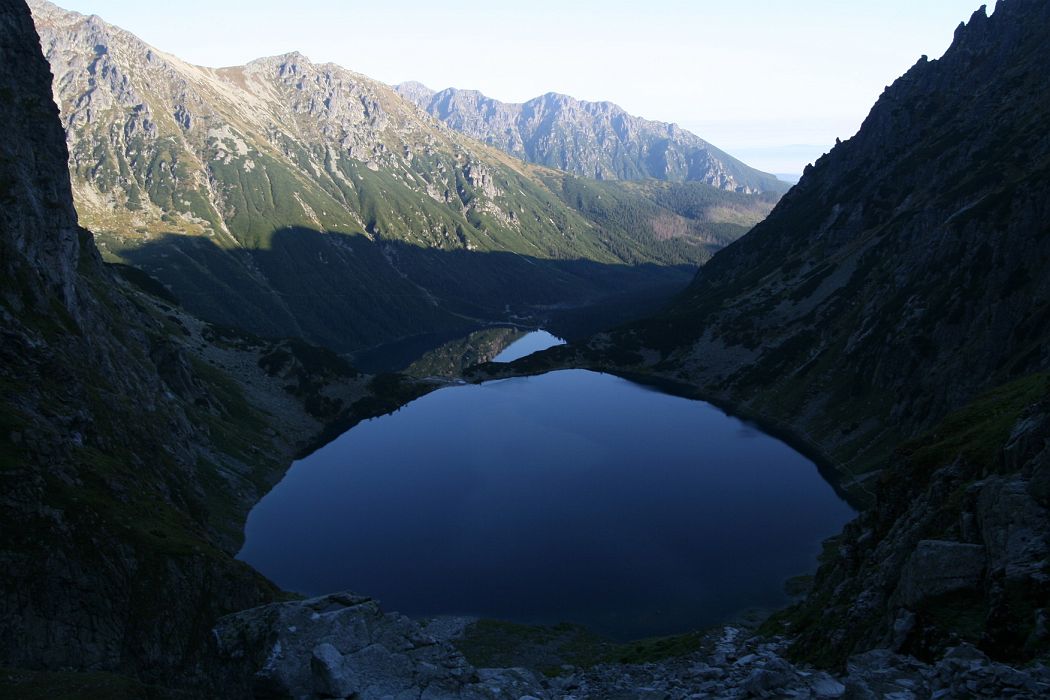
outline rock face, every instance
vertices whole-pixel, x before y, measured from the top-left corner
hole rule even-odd
[[[27,5],[6,0],[0,4],[0,112],[9,127],[0,156],[0,412],[0,666],[30,673],[71,672],[74,697],[87,688],[74,671],[118,674],[133,688],[138,680],[193,688],[205,695],[223,695],[223,674],[210,665],[209,632],[218,616],[272,600],[274,586],[232,556],[239,547],[243,518],[258,496],[278,479],[295,454],[313,442],[329,423],[359,418],[353,405],[376,406],[368,381],[332,354],[295,341],[271,342],[206,325],[174,304],[157,282],[133,270],[116,271],[102,262],[90,234],[77,226],[70,189],[65,141],[51,98],[51,79]],[[20,697],[40,694],[40,687],[11,686],[6,671],[0,678],[0,695]],[[47,692],[62,694],[58,677]]]
[[[273,604],[223,618],[215,630],[219,651],[228,662],[252,677],[255,698],[336,698],[422,700],[444,698],[537,700],[732,699],[776,697],[832,700],[839,698],[1015,697],[1035,699],[1050,691],[1050,669],[1040,665],[1022,671],[994,662],[970,645],[955,646],[930,665],[885,650],[851,656],[843,674],[835,675],[785,660],[786,639],[754,637],[734,626],[712,631],[705,642],[694,651],[675,658],[641,664],[601,664],[585,669],[564,666],[559,673],[542,675],[524,668],[477,669],[454,648],[456,637],[432,636],[430,629],[396,614],[383,614],[373,600],[345,593],[298,602]]]
[[[396,613],[384,614],[374,600],[344,592],[301,602],[274,604],[223,618],[215,630],[220,656],[251,674],[254,696],[280,698],[353,697],[362,700],[379,700],[383,698],[520,698],[531,690],[540,690],[539,680],[528,671],[492,670],[479,674],[449,642],[436,640],[426,635],[418,623]]]
[[[260,59],[239,67],[212,69],[190,65],[99,19],[65,11],[43,0],[31,0],[43,48],[55,74],[54,89],[70,149],[69,167],[81,222],[95,232],[104,255],[144,269],[162,281],[199,317],[266,336],[296,336],[346,352],[413,335],[469,329],[471,319],[504,320],[508,308],[524,317],[557,304],[579,306],[626,291],[685,286],[694,267],[766,215],[778,195],[744,196],[693,183],[648,183],[635,186],[579,181],[565,174],[526,165],[447,128],[382,84],[334,65],[317,65],[298,53]]]
[[[416,81],[396,86],[399,93],[454,129],[527,161],[601,180],[638,180],[653,178],[661,180],[702,182],[724,190],[748,193],[787,191],[787,186],[772,175],[750,168],[691,133],[675,125],[651,121],[632,116],[616,105],[608,102],[586,102],[564,95],[549,93],[521,104],[502,103],[475,91],[450,88],[435,93]]]
[[[206,524],[163,520],[178,515],[196,495],[191,484],[197,458],[208,459],[210,443],[192,426],[191,418],[222,410],[221,402],[208,403],[209,384],[187,371],[190,361],[179,344],[168,339],[159,318],[136,307],[136,297],[104,269],[88,233],[77,228],[66,168],[67,153],[56,110],[51,108],[50,78],[26,4],[6,1],[0,8],[3,59],[3,116],[12,129],[1,147],[0,179],[5,185],[0,231],[4,271],[0,297],[3,332],[0,338],[0,381],[3,387],[0,433],[4,488],[0,519],[0,591],[0,663],[11,666],[117,669],[133,658],[167,664],[188,652],[192,615],[173,621],[166,631],[149,630],[150,623],[137,620],[132,605],[142,603],[143,586],[154,586],[151,596],[184,591],[176,606],[208,608],[193,583],[218,575],[242,580],[243,589],[216,597],[217,606],[258,603],[270,589],[231,561],[217,562],[203,550],[186,554],[179,572],[165,578],[144,570],[166,558],[128,533],[155,527],[159,537],[194,532],[207,543]],[[235,481],[250,470],[237,459],[211,456],[212,464]],[[133,523],[135,511],[155,499],[153,514]],[[174,643],[162,652],[156,644],[166,632]],[[207,409],[196,411],[192,408],[199,399]],[[135,480],[135,495],[126,489]]]
[[[937,540],[920,540],[903,568],[898,586],[898,595],[902,604],[908,607],[915,607],[925,602],[946,594],[964,591],[977,592],[986,564],[985,548],[981,545]]]
[[[57,112],[48,92],[39,90],[25,91],[26,85],[49,84],[51,71],[35,43],[25,41],[26,36],[35,36],[31,17],[27,18],[18,3],[4,3],[0,17],[0,58],[5,66],[20,66],[22,71],[4,70],[0,75],[0,116],[8,126],[8,136],[0,144],[0,165],[3,175],[0,185],[0,229],[5,233],[0,240],[0,271],[7,280],[18,279],[31,288],[25,301],[37,307],[44,306],[55,294],[69,312],[76,311],[75,273],[79,255],[78,228],[68,178],[54,178],[54,173],[64,171],[67,154]],[[23,300],[11,295],[5,301],[9,304],[20,304]]]
[[[1044,262],[1050,260],[1050,175],[1050,135],[1042,127],[1050,117],[1048,102],[1035,98],[1049,90],[1050,10],[1043,2],[1005,0],[990,18],[982,9],[958,29],[954,43],[939,61],[921,60],[884,92],[856,135],[819,160],[763,223],[705,265],[686,294],[666,313],[614,340],[627,351],[649,348],[661,351],[650,364],[754,413],[793,427],[847,472],[860,473],[884,461],[900,439],[915,436],[986,389],[1050,366],[1050,281]]]
[[[1047,603],[1050,599],[1050,501],[1039,490],[1038,474],[1050,463],[1050,403],[1046,398],[1024,409],[1033,396],[1050,396],[1050,382],[1044,373],[1036,385],[1016,396],[994,394],[901,449],[884,473],[875,506],[864,513],[827,546],[811,597],[789,615],[794,629],[801,634],[795,649],[817,660],[839,661],[849,653],[881,645],[929,659],[962,639],[1001,659],[1020,660],[1044,656],[1050,648]],[[971,435],[986,430],[989,422],[1011,414],[1017,415],[998,436],[988,436],[990,456],[983,458],[971,447],[959,449],[960,430]]]

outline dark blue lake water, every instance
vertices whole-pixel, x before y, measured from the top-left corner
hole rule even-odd
[[[393,414],[362,423],[290,469],[283,481],[255,507],[247,521],[246,543],[239,556],[286,589],[313,595],[347,589],[377,597],[386,608],[411,615],[468,614],[525,622],[578,622],[619,639],[679,632],[722,621],[745,608],[783,605],[785,578],[814,570],[821,541],[837,531],[853,514],[808,460],[786,445],[705,403],[675,397],[608,375],[572,369],[539,376],[443,389],[417,400]]]
[[[526,356],[555,346],[565,344],[564,340],[546,331],[539,330],[528,333],[524,336],[507,347],[494,358],[492,362],[508,363]]]

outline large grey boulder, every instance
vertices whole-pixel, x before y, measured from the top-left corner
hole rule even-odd
[[[914,659],[894,654],[887,650],[879,649],[852,656],[847,663],[847,675],[843,697],[849,700],[879,700],[890,697],[900,700],[910,700],[929,697],[929,686],[923,675],[926,666]]]
[[[314,682],[314,689],[318,695],[329,697],[345,697],[353,694],[361,682],[352,672],[347,663],[344,656],[330,643],[324,643],[317,646],[313,651],[311,661],[311,670]]]
[[[1026,481],[1020,478],[993,477],[987,480],[981,490],[977,504],[977,517],[988,553],[989,572],[1001,572],[1007,580],[1019,580],[1031,577],[1044,580],[1048,578],[1045,562],[1050,551],[1047,544],[1047,534],[1050,530],[1050,521],[1047,510],[1033,498]]]
[[[914,608],[925,600],[947,593],[966,590],[976,590],[980,582],[985,569],[985,546],[940,540],[923,540],[918,542],[914,550],[905,564],[897,591],[898,598],[903,605]]]
[[[523,696],[548,697],[537,679],[530,671],[511,669],[477,672],[448,641],[437,640],[426,634],[417,622],[397,613],[384,613],[375,600],[350,593],[340,593],[312,599],[262,606],[222,618],[214,630],[220,655],[232,664],[239,664],[251,675],[256,698],[354,698],[358,700],[419,700],[426,698],[518,699]]]

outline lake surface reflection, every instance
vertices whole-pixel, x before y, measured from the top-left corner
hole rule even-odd
[[[814,569],[821,541],[839,530],[853,514],[809,460],[790,447],[706,403],[671,396],[611,375],[569,369],[540,376],[441,389],[389,415],[362,423],[290,469],[283,481],[255,507],[248,520],[245,545],[239,556],[286,589],[312,595],[347,589],[377,597],[386,608],[411,615],[468,614],[534,623],[577,622],[619,639],[673,633],[719,622],[744,608],[783,605],[785,578]]]
[[[537,352],[556,346],[565,344],[564,340],[555,336],[548,332],[540,330],[531,332],[511,344],[491,361],[501,363],[508,363]]]

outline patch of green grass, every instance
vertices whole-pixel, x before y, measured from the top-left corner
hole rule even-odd
[[[988,467],[994,466],[998,454],[1024,410],[1031,405],[1050,395],[1050,372],[1033,374],[987,392],[964,408],[951,414],[930,432],[901,446],[898,451],[909,459],[910,464],[926,473],[942,466],[961,456],[972,464]]]
[[[218,401],[222,408],[221,415],[216,415],[205,409],[197,411],[199,418],[208,424],[212,441],[220,451],[249,463],[258,462],[260,458],[258,436],[266,429],[267,424],[258,411],[250,405],[239,385],[222,371],[195,357],[190,357],[195,375],[206,382],[211,396]]]
[[[602,639],[582,626],[563,624],[551,626],[528,625],[496,620],[483,619],[468,627],[462,639],[454,640],[455,645],[474,666],[481,667],[527,667],[551,676],[561,673],[561,666],[565,664],[581,667],[588,667],[610,661],[614,656],[616,645]]]
[[[637,664],[653,662],[679,657],[701,650],[706,635],[701,632],[691,632],[686,634],[649,638],[618,645],[615,659],[621,663]]]
[[[701,650],[706,636],[701,632],[643,639],[624,643],[617,643],[601,637],[582,626],[565,623],[554,625],[529,625],[497,620],[483,619],[469,626],[461,639],[453,641],[455,645],[473,665],[480,667],[527,667],[549,676],[555,676],[564,672],[561,666],[568,665],[585,668],[601,664],[641,664],[683,656]]]
[[[120,533],[121,540],[134,544],[138,551],[155,556],[180,556],[205,553],[221,556],[209,543],[201,525],[193,521],[187,514],[139,483],[139,488],[124,490],[123,485],[138,483],[142,478],[129,455],[106,454],[86,446],[78,455],[80,483],[74,485],[52,479],[49,490],[51,503],[63,509],[71,520]],[[85,528],[78,531],[86,538],[84,545],[90,547],[91,529]],[[175,465],[168,465],[167,470],[176,471]],[[164,457],[158,455],[157,460],[163,461]]]

